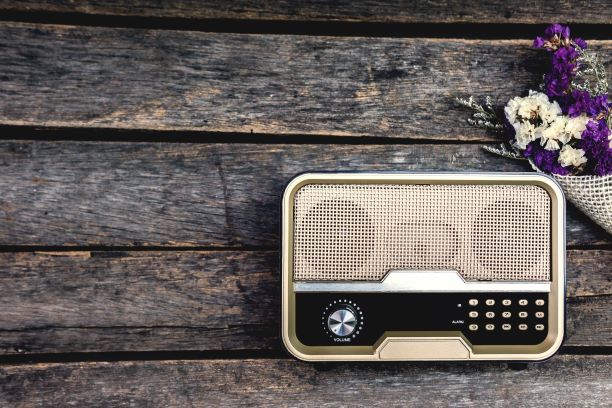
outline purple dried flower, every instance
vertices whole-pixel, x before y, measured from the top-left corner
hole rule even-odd
[[[587,49],[588,46],[586,41],[581,38],[576,38],[573,40],[576,45],[582,49]]]
[[[608,100],[608,96],[609,95],[605,94],[604,95],[600,95],[598,96],[594,99],[592,101],[593,108],[596,113],[598,116],[602,114],[606,115],[610,113],[610,108],[612,105]]]
[[[597,118],[602,114],[607,115],[609,112],[609,104],[607,95],[602,95],[592,98],[589,92],[585,90],[574,90],[571,94],[573,101],[568,108],[568,114],[572,117],[576,117],[583,113],[590,117]]]
[[[588,116],[594,116],[590,111],[592,110],[592,100],[589,91],[573,90],[572,95],[573,102],[568,108],[568,114],[572,117],[576,117],[583,113],[587,113]]]
[[[600,175],[605,174],[609,174],[610,166],[610,142],[608,138],[610,136],[611,132],[605,119],[599,120],[590,120],[586,125],[586,129],[583,131],[579,145],[585,152],[589,160],[594,166],[593,173]]]
[[[558,70],[564,72],[573,72],[576,66],[576,60],[579,55],[577,51],[572,47],[561,47],[553,53],[553,67]]]
[[[542,37],[538,37],[540,36],[536,37],[533,43],[533,47],[536,48],[542,48],[545,46],[546,42],[546,40]]]
[[[524,157],[531,158],[535,165],[541,170],[545,172],[562,175],[569,175],[571,168],[561,166],[558,162],[559,154],[559,150],[547,150],[542,147],[538,141],[534,141],[529,143],[523,153]]]
[[[588,152],[592,152],[593,156],[597,156],[601,152],[602,146],[606,146],[608,143],[608,136],[610,135],[610,131],[605,120],[603,119],[597,121],[593,120],[587,121],[586,127],[581,136],[581,147]]]
[[[594,174],[600,176],[608,175],[612,175],[612,149],[608,148],[602,155],[594,169]]]
[[[545,92],[549,98],[556,98],[565,95],[569,87],[572,78],[572,74],[567,72],[563,72],[555,69],[549,73],[545,74],[544,78],[545,88]],[[560,103],[563,108],[565,106]]]
[[[570,45],[570,32],[569,27],[558,24],[553,24],[546,28],[544,35],[544,37],[536,37],[533,44],[534,48],[544,48],[550,51],[554,51],[561,47]]]
[[[549,26],[545,29],[545,34],[549,39],[555,36],[556,35],[561,38],[568,39],[570,35],[570,30],[568,26],[564,26],[560,24],[556,23]]]
[[[535,48],[543,48],[553,53],[552,58],[552,70],[544,76],[544,81],[545,93],[560,104],[564,113],[568,112],[568,106],[571,101],[568,95],[571,83],[575,76],[578,69],[578,59],[580,55],[576,48],[571,42],[569,27],[558,24],[553,24],[546,28],[544,37],[536,37],[533,44]],[[581,47],[586,47],[586,42],[578,37],[575,42],[576,46]]]

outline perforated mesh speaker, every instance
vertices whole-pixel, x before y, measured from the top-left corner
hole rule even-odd
[[[389,184],[308,184],[296,191],[294,206],[293,249],[293,280],[380,280],[392,269],[427,270],[456,270],[467,280],[489,280],[550,281],[551,198],[543,188],[533,185],[471,185],[451,184],[447,185]]]

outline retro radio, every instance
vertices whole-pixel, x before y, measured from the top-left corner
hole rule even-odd
[[[565,205],[562,191],[554,180],[544,175],[515,173],[429,173],[417,174],[395,173],[300,174],[287,185],[282,201],[282,337],[288,352],[303,360],[538,360],[551,356],[560,346],[564,333],[565,241]]]

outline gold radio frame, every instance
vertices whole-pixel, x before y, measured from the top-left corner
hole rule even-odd
[[[348,172],[344,173],[305,173],[297,176],[288,183],[282,196],[281,245],[281,260],[282,298],[281,302],[282,340],[287,350],[296,358],[307,361],[389,361],[393,360],[410,361],[435,360],[502,360],[535,361],[547,359],[556,353],[564,339],[565,313],[565,201],[562,189],[552,177],[536,173],[448,173],[442,172],[420,173],[406,173],[398,172],[388,173]],[[481,345],[473,346],[458,332],[386,332],[374,346],[306,346],[297,339],[295,327],[295,294],[293,288],[293,218],[295,193],[303,186],[309,184],[446,184],[535,185],[541,187],[549,194],[551,201],[551,286],[548,305],[548,337],[538,345]]]

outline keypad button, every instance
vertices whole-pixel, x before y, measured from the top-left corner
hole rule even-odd
[[[545,315],[544,312],[536,312],[535,315],[538,318],[544,318]]]
[[[471,324],[467,327],[469,327],[469,330],[474,331],[478,330],[478,325],[476,324]]]
[[[486,330],[491,331],[495,329],[495,326],[492,324],[487,324],[485,327]]]
[[[518,328],[523,331],[527,330],[528,326],[525,324],[519,324]]]
[[[518,303],[520,306],[524,306],[528,305],[528,300],[526,299],[520,299],[518,302]]]
[[[537,299],[535,302],[536,305],[539,306],[543,306],[545,303],[546,302],[542,299]]]
[[[510,318],[512,314],[510,314],[512,313],[508,311],[504,311],[503,313],[502,311],[502,317],[505,318]]]
[[[485,302],[486,305],[489,306],[493,306],[495,304],[495,300],[493,299],[487,299]]]
[[[502,329],[506,331],[511,330],[511,325],[509,324],[503,324],[502,327]]]
[[[470,311],[469,313],[469,317],[472,318],[477,318],[478,316],[478,312],[476,311]]]
[[[518,316],[521,318],[527,318],[528,314],[527,312],[523,311],[522,311],[518,313]]]
[[[544,329],[544,325],[542,324],[537,324],[535,327],[535,329],[539,331],[543,331]]]
[[[510,299],[503,299],[502,301],[502,305],[505,306],[510,306],[512,302],[511,301]]]
[[[477,306],[478,304],[478,300],[476,299],[469,299],[468,304],[471,306]]]
[[[485,314],[487,318],[493,318],[495,317],[495,313],[490,311],[489,312],[485,312],[487,313]]]

